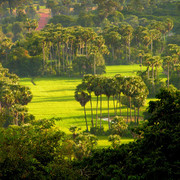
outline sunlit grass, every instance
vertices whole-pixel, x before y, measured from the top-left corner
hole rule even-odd
[[[63,131],[68,134],[70,134],[69,129],[72,125],[75,126],[81,127],[82,130],[85,130],[85,124],[83,108],[81,106],[74,98],[74,92],[77,85],[81,83],[82,78],[64,77],[44,77],[40,78],[36,78],[34,81],[36,85],[33,85],[30,78],[22,78],[20,82],[22,84],[30,87],[33,94],[32,102],[28,104],[29,113],[35,115],[36,119],[51,118],[55,117],[59,119],[56,124]],[[104,76],[113,76],[118,73],[124,76],[129,76],[136,75],[136,72],[140,69],[139,65],[132,65],[126,66],[121,65],[117,66],[107,66],[107,74]],[[98,143],[98,147],[108,147],[111,143],[107,139],[107,135],[105,139],[100,138]],[[90,102],[86,105],[88,124],[89,128],[91,125],[91,115]],[[107,103],[106,98],[107,97],[103,96],[103,117],[107,117]],[[114,110],[112,101],[111,99],[110,106],[110,112],[112,118],[114,115]],[[95,114],[96,102],[94,97],[93,105],[94,113],[94,122],[95,120]],[[126,118],[126,107],[122,107],[122,115]],[[105,130],[109,129],[108,128],[107,121],[102,121]],[[140,114],[142,117],[142,112],[147,108],[148,104],[148,100],[145,107],[142,108]],[[125,139],[124,138],[121,143],[126,143],[132,140]],[[98,124],[99,126],[99,119]],[[142,68],[145,69],[145,67]],[[118,112],[119,114],[119,109]]]
[[[106,68],[106,72],[108,72],[104,75],[109,76],[113,76],[117,74],[121,74],[123,76],[136,76],[137,72],[140,71],[141,71],[141,69],[140,65],[136,64],[132,65],[119,65],[107,66]],[[143,71],[147,69],[146,68],[144,65],[142,68]]]
[[[111,146],[111,142],[109,140],[108,142],[108,137],[106,136],[98,136],[98,146],[96,147],[101,148],[105,148],[106,146],[106,148],[110,146]],[[121,138],[120,143],[121,144],[126,144],[130,142],[133,142],[134,140],[135,139],[125,138]]]

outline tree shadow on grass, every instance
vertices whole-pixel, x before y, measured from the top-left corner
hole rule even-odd
[[[58,89],[45,91],[43,91],[48,93],[49,92],[56,92],[69,91],[75,91],[75,89],[74,88],[71,88],[67,89]]]
[[[74,97],[73,96],[70,96],[66,97],[51,97],[47,98],[49,97],[44,97],[43,99],[43,97],[37,100],[33,100],[31,103],[47,102],[64,102],[73,101],[74,99]]]

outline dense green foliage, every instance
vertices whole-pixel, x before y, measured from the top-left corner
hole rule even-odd
[[[11,126],[6,129],[0,129],[0,178],[3,179],[9,178],[7,179],[41,179],[48,178],[46,179],[64,178],[68,178],[68,172],[72,178],[76,171],[72,171],[69,163],[64,158],[64,154],[61,145],[65,137],[63,132],[54,127],[55,122],[52,120],[44,120],[30,122],[32,124],[26,124],[22,126]]]
[[[3,179],[7,178],[24,179],[24,178],[53,179],[61,178],[66,179],[113,179],[111,178],[120,179],[162,179],[178,179],[179,175],[179,161],[178,154],[180,149],[179,142],[180,138],[179,129],[180,105],[180,92],[172,89],[164,89],[156,97],[160,100],[150,102],[148,110],[150,118],[133,131],[140,137],[136,142],[119,146],[117,143],[121,141],[117,135],[111,136],[108,138],[112,142],[113,148],[97,150],[93,150],[96,143],[96,138],[91,135],[78,133],[77,128],[72,126],[70,130],[73,134],[72,138],[68,137],[61,131],[56,128],[54,120],[46,120],[32,121],[31,123],[20,126],[10,126],[7,128],[0,128],[0,177]]]
[[[179,162],[178,153],[180,149],[180,142],[179,144],[180,137],[179,128],[180,106],[180,92],[164,89],[156,97],[160,100],[150,102],[148,112],[150,113],[150,117],[146,123],[141,127],[137,128],[136,131],[141,137],[136,142],[125,145],[122,145],[117,148],[113,149],[105,149],[93,152],[92,156],[89,158],[85,158],[83,161],[75,163],[75,167],[83,172],[83,177],[88,177],[88,179],[115,179],[173,179],[178,179],[179,175]]]
[[[7,126],[11,124],[16,124],[16,125],[25,123],[26,122],[34,116],[30,117],[27,112],[27,108],[24,106],[26,105],[30,102],[32,98],[32,94],[29,88],[18,84],[18,77],[14,74],[9,73],[7,69],[3,68],[1,64],[0,65],[0,125],[3,126]]]
[[[0,64],[0,86],[0,179],[140,179],[178,179],[180,174],[179,164],[180,136],[179,126],[180,114],[180,91],[173,87],[180,88],[180,35],[179,31],[180,25],[180,1],[158,0],[45,0],[0,0]],[[118,75],[111,77],[99,76],[95,74],[105,74],[107,65],[129,64],[140,64],[140,70],[135,77],[125,77]],[[18,77],[13,73],[26,78],[30,76],[34,92],[40,92],[31,105],[39,116],[54,116],[50,109],[58,111],[58,117],[50,119],[33,120],[34,116],[28,114],[26,106],[32,99],[30,88],[18,84]],[[37,31],[40,9],[48,8],[51,18],[48,23],[41,31]],[[37,83],[33,80],[38,76],[84,76],[81,84],[77,85],[81,80],[76,78],[70,80],[54,77],[55,82],[51,88],[47,78],[41,79]],[[139,121],[139,108],[144,105],[149,90],[149,96],[153,97],[158,93],[157,100],[149,103],[148,112],[144,113],[146,121]],[[108,135],[109,144],[112,143],[112,147],[107,149],[96,149],[98,138],[102,140],[101,143],[108,139],[99,135]],[[132,143],[122,145],[122,136],[131,137],[132,135],[137,139]],[[73,95],[75,89],[74,97],[84,109],[85,123],[82,117],[81,108],[77,109],[78,105],[74,100]],[[167,77],[167,81],[162,81],[158,70],[163,68],[163,72]],[[67,135],[59,129],[68,130],[73,134]],[[125,116],[127,111],[127,120],[115,115]],[[39,102],[46,105],[37,107]],[[132,108],[134,112],[134,119],[132,119]],[[64,85],[62,89],[54,89]],[[107,118],[107,122],[103,121],[103,117]],[[129,116],[130,109],[130,125],[128,120]],[[75,107],[76,113],[72,114]],[[9,68],[10,72],[3,67]],[[43,87],[38,85],[43,83]]]

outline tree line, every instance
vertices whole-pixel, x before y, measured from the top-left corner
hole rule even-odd
[[[12,71],[12,66],[24,66],[19,71],[18,75],[26,72],[25,76],[31,72],[33,77],[37,75],[32,73],[49,74],[57,74],[59,75],[64,74],[71,75],[72,71],[79,74],[90,73],[103,73],[105,68],[104,65],[104,59],[102,55],[108,53],[108,50],[105,44],[105,42],[102,36],[97,34],[92,29],[79,27],[64,28],[60,25],[54,25],[52,24],[45,27],[43,31],[33,32],[27,35],[26,41],[21,42],[17,42],[14,46],[10,45],[12,43],[4,43],[4,49],[1,45],[1,50],[5,52],[4,55],[6,57],[3,61]],[[36,59],[37,64],[31,65],[31,67],[27,67],[32,60],[32,59]],[[31,68],[38,68],[38,70],[32,71]],[[16,64],[15,60],[18,56],[18,61]],[[11,56],[10,60],[6,59]]]
[[[120,75],[116,75],[115,77],[107,77],[95,75],[85,75],[82,80],[82,83],[77,86],[75,92],[75,99],[80,103],[82,107],[84,107],[85,120],[86,124],[86,131],[88,131],[88,124],[85,106],[86,106],[87,102],[90,102],[91,112],[91,127],[94,128],[100,127],[101,130],[102,126],[102,120],[103,116],[102,111],[102,97],[104,94],[107,98],[108,122],[109,129],[111,128],[110,123],[110,111],[109,113],[110,105],[110,98],[111,96],[113,100],[114,116],[118,116],[116,115],[122,116],[121,109],[122,104],[125,104],[127,107],[127,123],[128,121],[128,110],[130,107],[130,120],[132,123],[132,108],[134,105],[134,119],[137,124],[139,123],[139,113],[140,107],[144,105],[146,99],[149,92],[145,84],[141,78],[139,77],[124,77]],[[93,111],[92,102],[93,93],[96,97],[96,110],[95,114]],[[125,99],[122,103],[122,94],[126,97],[126,101]],[[98,123],[98,116],[100,117],[100,121]],[[137,108],[138,113],[136,116],[136,109]],[[94,118],[94,115],[96,115],[96,118]],[[99,113],[98,111],[100,111],[100,115]],[[100,108],[99,106],[100,103]]]

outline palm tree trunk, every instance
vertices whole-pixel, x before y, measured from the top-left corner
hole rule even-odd
[[[92,127],[94,127],[93,112],[92,105],[92,99],[90,98],[91,111],[91,116],[92,120],[91,118]]]
[[[134,104],[134,121],[136,124],[136,108]]]
[[[148,73],[148,80],[149,78],[149,66],[147,67]]]
[[[155,75],[155,79],[157,79],[158,75],[158,67],[156,65]]]
[[[59,42],[57,48],[58,48],[57,52],[58,50],[58,71],[60,75],[61,60],[60,59],[60,49],[59,51],[60,47]]]
[[[22,122],[24,125],[24,113],[22,113]]]
[[[63,52],[63,72],[65,72],[65,59],[64,46],[62,50]]]
[[[132,123],[132,117],[131,104],[131,96],[129,97],[130,109],[130,120]]]
[[[114,47],[112,45],[112,51],[113,63],[114,61]]]
[[[108,99],[108,124],[110,130],[110,119],[109,106],[109,96]]]
[[[129,63],[131,59],[131,51],[130,47],[131,43],[130,38],[130,34],[129,37]]]
[[[152,66],[152,77],[153,89],[154,92],[153,92],[155,95],[155,91],[154,78],[154,63]]]
[[[126,62],[127,60],[127,44],[126,46]]]
[[[169,87],[169,62],[168,64],[168,72],[167,77],[168,89]]]
[[[120,115],[121,117],[121,96],[119,92],[119,105]]]
[[[138,107],[138,111],[137,122],[137,126],[139,123],[139,115],[140,107]]]
[[[153,50],[153,40],[151,40],[151,54]]]
[[[152,66],[152,81],[154,85],[154,63]]]
[[[115,104],[115,97],[113,95],[113,99],[114,111],[115,117],[117,114]]]
[[[127,107],[127,124],[128,122],[128,105]]]
[[[101,130],[102,120],[102,95],[100,95],[100,128]]]
[[[97,128],[98,115],[98,97],[97,95],[97,99],[96,110],[96,126]]]
[[[86,110],[84,105],[84,112],[86,124],[86,130],[88,133],[88,125],[86,115]]]
[[[18,125],[18,111],[16,114],[15,121],[15,125]]]
[[[86,58],[88,56],[87,47],[87,40],[85,44],[86,52]]]

